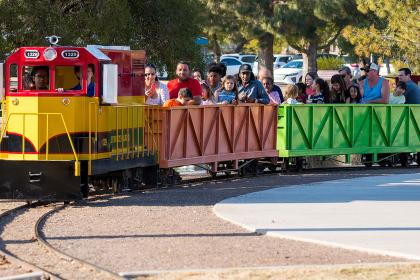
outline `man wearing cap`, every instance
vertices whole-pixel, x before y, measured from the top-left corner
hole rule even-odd
[[[183,88],[187,88],[192,92],[193,100],[188,101],[188,105],[200,105],[202,100],[201,99],[201,85],[197,80],[190,77],[190,73],[189,64],[183,61],[177,63],[176,73],[178,77],[168,82],[167,86],[169,93],[171,99],[177,99],[179,90]]]
[[[343,66],[342,68],[338,70],[339,74],[343,77],[343,79],[345,82],[347,89],[351,87],[352,86],[358,86],[352,79],[352,73],[350,68],[346,66]]]
[[[360,91],[362,98],[362,103],[368,103],[387,104],[389,99],[390,90],[388,81],[382,77],[379,76],[379,68],[377,64],[373,63],[367,65],[363,70],[367,73],[367,78],[361,82],[360,87]]]
[[[420,104],[420,89],[411,79],[411,70],[408,68],[403,68],[399,69],[398,74],[399,81],[405,82],[407,88],[405,94],[406,100],[405,104]]]
[[[238,98],[240,102],[253,103],[269,104],[270,100],[263,86],[260,81],[256,80],[254,75],[252,72],[252,67],[248,64],[242,64],[239,69],[239,73],[238,74],[239,78],[238,85]]]

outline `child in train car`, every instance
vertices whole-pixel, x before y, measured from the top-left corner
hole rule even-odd
[[[302,83],[303,82],[299,82],[295,84],[297,86],[298,90],[298,95],[296,99],[299,102],[305,104],[307,99],[306,93],[306,84]]]
[[[307,103],[321,104],[328,102],[329,92],[329,88],[328,84],[324,80],[320,78],[316,78],[314,82],[312,84],[312,89],[313,89],[315,93],[313,95],[309,95],[307,101]]]
[[[352,86],[348,88],[349,98],[347,98],[346,103],[355,104],[360,103],[361,99],[360,91],[358,86]]]
[[[236,82],[236,80],[233,75],[228,75],[223,79],[222,86],[220,90],[216,91],[216,99],[218,104],[237,104],[238,96],[238,90]]]
[[[284,96],[285,100],[282,104],[302,104],[296,99],[298,96],[298,88],[297,86],[293,84],[288,84],[290,85],[287,85],[284,92]]]
[[[94,75],[95,71],[94,66],[93,64],[89,64],[87,68],[87,96],[92,98],[95,94],[95,88]],[[73,90],[81,90],[82,88],[83,80],[81,77],[81,71],[80,66],[76,66],[75,65],[74,72],[76,76],[79,81],[79,83],[72,88],[70,89]]]
[[[187,106],[189,101],[190,101],[194,98],[193,97],[191,90],[187,88],[181,88],[178,92],[178,97],[175,99],[170,99],[166,101],[163,105],[163,107],[172,107],[183,106]]]
[[[305,75],[305,79],[304,79],[306,87],[305,91],[305,95],[308,97],[309,97],[315,94],[315,89],[314,91],[313,85],[315,80],[318,76],[317,73],[311,72],[309,72]]]
[[[274,86],[273,79],[271,76],[265,76],[261,78],[261,82],[270,100],[270,103],[268,104],[273,104],[277,105],[282,103],[282,101],[284,98],[280,89],[280,92],[273,87]]]
[[[391,94],[390,95],[389,100],[389,104],[405,104],[406,100],[405,95],[404,95],[406,91],[407,87],[405,82],[399,81],[396,86],[396,87],[395,91]]]
[[[202,95],[202,104],[200,105],[213,105],[216,103],[214,99],[214,97],[209,86],[207,84],[203,83],[201,83]]]
[[[348,100],[346,99],[350,98],[345,82],[342,76],[338,74],[331,76],[331,85],[330,98],[329,103],[339,104],[342,103],[350,103],[346,101]]]

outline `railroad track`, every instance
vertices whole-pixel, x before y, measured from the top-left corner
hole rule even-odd
[[[355,166],[325,167],[304,169],[300,171],[296,170],[275,170],[277,171],[267,170],[254,174],[240,175],[235,172],[229,175],[225,174],[219,174],[215,177],[208,174],[203,174],[195,176],[194,177],[193,173],[189,174],[181,174],[188,178],[184,179],[174,185],[177,186],[181,186],[202,183],[220,181],[228,181],[234,179],[241,179],[270,176],[276,174],[304,174],[310,172],[329,172],[352,171],[356,172],[359,171],[364,171],[369,170],[373,171],[378,170],[388,170],[401,169],[408,170],[406,169],[420,170],[420,166],[414,164],[407,167],[391,167],[373,166],[375,167]]]
[[[13,261],[21,262],[21,265],[25,266],[26,270],[34,272],[31,278],[27,275],[21,275],[22,277],[17,279],[126,279],[119,275],[108,270],[97,266],[89,262],[70,255],[50,245],[42,231],[42,228],[48,218],[55,213],[64,209],[67,205],[60,205],[56,203],[46,204],[35,204],[31,207],[24,205],[8,210],[0,215],[0,220],[2,228],[1,236],[3,253]],[[4,218],[9,217],[4,225]],[[91,200],[96,198],[94,196]],[[18,244],[13,245],[14,242]],[[11,243],[11,245],[6,244]]]
[[[20,268],[14,272],[16,279],[51,279],[51,275],[46,271],[41,268],[34,265],[21,259],[4,247],[6,246],[2,243],[0,252],[4,257],[8,263],[12,263]],[[5,226],[3,223],[4,219],[5,219],[11,216],[18,215],[19,211],[24,211],[28,209],[31,205],[29,204],[25,204],[9,209],[5,211],[0,214],[0,220],[2,227],[2,232]],[[17,267],[12,267],[8,269],[14,270]],[[2,236],[1,242],[4,243],[4,240]],[[37,207],[38,203],[32,205]]]
[[[39,277],[34,279],[126,279],[120,275],[68,254],[59,249],[52,246],[43,232],[43,228],[48,218],[74,204],[66,205],[51,203],[46,205],[41,203],[34,203],[30,208],[28,204],[20,206],[0,214],[0,236],[2,240],[1,248],[8,256],[12,255],[24,263],[28,270],[38,273]],[[201,174],[197,176],[193,174],[184,174],[186,179],[171,187],[177,187],[211,182],[214,181],[226,181],[238,179],[244,179],[259,176],[270,176],[274,174],[281,174],[281,171],[266,171],[256,175],[239,176],[235,174],[227,175],[224,174],[213,177],[209,175]],[[342,170],[351,171],[365,171],[366,167],[358,166],[357,167],[323,168],[308,169],[307,171],[312,173],[317,171],[328,172],[334,172]],[[88,201],[93,201],[97,199],[101,199],[110,195],[96,195],[91,197]],[[368,170],[386,170],[389,168],[379,167],[373,167]],[[412,165],[408,169],[418,170],[420,166]],[[287,174],[304,174],[306,171],[302,173],[287,171]],[[8,244],[12,241],[23,241],[19,244]],[[144,191],[149,191],[162,188],[158,187],[153,189],[141,190]]]

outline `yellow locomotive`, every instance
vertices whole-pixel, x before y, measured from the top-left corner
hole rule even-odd
[[[0,75],[4,81],[0,86],[4,92],[2,100],[2,116],[0,140],[0,197],[9,199],[40,200],[74,200],[88,195],[88,183],[100,181],[116,188],[124,180],[134,180],[140,176],[142,172],[157,172],[156,157],[157,144],[154,135],[153,126],[149,125],[153,115],[157,115],[159,111],[144,105],[144,74],[145,52],[122,47],[89,46],[85,48],[81,47],[66,47],[52,44],[48,47],[21,47],[11,54],[0,68]],[[156,176],[144,176],[146,181],[155,180]]]

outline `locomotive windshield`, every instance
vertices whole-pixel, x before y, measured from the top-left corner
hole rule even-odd
[[[81,77],[83,77],[83,72],[80,66],[56,66],[55,69],[55,88],[59,88],[64,90],[67,91],[76,90],[80,91],[81,90],[83,85]]]
[[[23,66],[22,77],[23,89],[26,90],[50,90],[49,67],[47,66]]]
[[[60,66],[56,66],[50,69],[48,66],[23,66],[22,71],[22,89],[32,91],[49,91],[51,90],[59,92],[77,93],[84,92],[88,96],[95,96],[95,73],[93,64],[89,64],[86,68],[81,65]],[[17,65],[13,64],[10,68],[10,92],[17,92]],[[54,78],[53,82],[50,76],[50,75]]]

